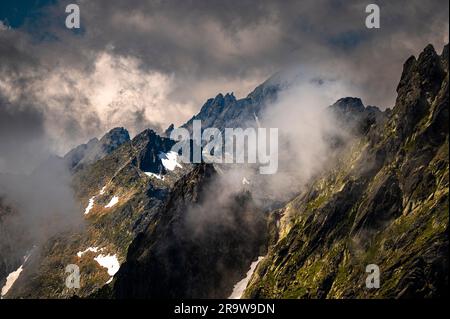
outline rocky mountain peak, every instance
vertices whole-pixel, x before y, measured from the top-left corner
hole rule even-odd
[[[164,131],[164,135],[167,137],[170,137],[171,132],[175,129],[173,128],[175,128],[173,123],[171,124],[170,124],[168,128]]]
[[[443,78],[445,76],[445,72],[442,65],[440,56],[436,52],[432,45],[428,45],[424,50],[419,56],[417,63],[417,67],[422,81],[422,87],[426,90],[435,95],[439,89]]]
[[[159,156],[161,152],[165,153],[170,151],[171,148],[175,142],[168,138],[160,136],[154,131],[151,129],[146,129],[135,137],[132,141],[132,144],[136,151],[135,165],[141,169],[142,171],[155,173],[158,174],[165,171],[160,159]]]
[[[442,63],[446,60],[440,57],[436,52],[433,46],[429,43],[417,59],[412,55],[404,64],[401,79],[397,88],[398,95],[401,95],[406,90],[411,89],[411,85],[434,94],[439,89],[438,85],[442,80],[445,75],[445,67]],[[445,47],[444,49],[443,56],[445,53]]]
[[[276,79],[276,76],[270,78],[262,84],[257,87],[249,94],[247,98],[251,99],[255,103],[261,103],[265,101],[270,102],[275,101],[281,89],[281,84],[279,84],[280,79]]]
[[[136,141],[153,139],[154,138],[159,135],[153,130],[151,129],[146,129],[140,133],[133,138],[132,143],[135,144],[136,142]]]
[[[441,56],[442,63],[445,70],[448,70],[449,66],[449,44],[448,44],[446,45],[445,45],[442,53]]]
[[[117,127],[112,129],[107,133],[100,139],[100,142],[105,143],[111,142],[114,143],[122,143],[131,139],[128,132],[125,128],[121,127]]]
[[[341,124],[346,127],[351,131],[357,134],[365,134],[373,124],[382,122],[386,115],[376,106],[369,106],[365,107],[361,99],[356,97],[344,97],[335,102],[333,105],[329,106],[329,109]]]
[[[102,137],[99,141],[103,151],[107,154],[108,154],[124,143],[130,141],[130,137],[128,132],[125,128],[121,127],[118,127],[111,130]]]
[[[292,223],[274,223],[273,231],[276,235],[268,250],[267,256],[257,267],[244,294],[244,298],[423,298],[444,297],[448,295],[448,148],[448,71],[445,67],[448,63],[448,48],[444,48],[443,55],[439,57],[432,46],[427,46],[418,58],[410,57],[405,63],[398,90],[398,99],[388,118],[369,130],[369,134],[360,138],[355,149],[347,154],[342,154],[333,168],[312,181],[311,186],[282,208],[272,214],[275,221],[291,218]],[[383,272],[382,283],[378,289],[361,289],[367,276],[363,268],[369,264],[379,265]],[[362,114],[375,109],[367,107]]]
[[[365,108],[360,98],[354,97],[344,97],[335,102],[331,107],[333,108],[337,108],[344,112],[344,113],[353,112],[363,112]]]
[[[225,94],[224,99],[225,103],[228,103],[236,101],[236,99],[233,92],[229,93],[226,93],[226,96]]]
[[[418,58],[411,57],[405,62],[400,82],[397,88],[398,95],[396,101],[396,105],[393,110],[395,125],[397,125],[400,139],[413,131],[424,115],[428,113],[436,96],[442,93],[442,84],[446,76],[448,76],[448,49],[444,48],[442,55],[439,56],[432,45],[428,45],[419,56]],[[444,55],[447,54],[447,59]]]
[[[88,143],[79,145],[70,151],[64,156],[64,160],[67,166],[72,170],[76,170],[85,165],[91,164],[116,150],[119,147],[123,144],[130,141],[130,137],[128,131],[122,127],[118,127],[112,129],[99,140],[96,138],[91,139]]]

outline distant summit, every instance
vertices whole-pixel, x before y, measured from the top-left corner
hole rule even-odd
[[[369,130],[370,126],[376,123],[379,123],[385,119],[385,113],[375,106],[365,106],[360,98],[354,97],[345,97],[336,101],[333,105],[329,106],[329,110],[335,115],[342,125],[355,132],[356,133],[365,133]]]
[[[87,144],[80,145],[68,152],[64,157],[64,159],[70,169],[76,169],[84,165],[91,164],[116,150],[120,146],[126,142],[130,141],[130,137],[128,131],[122,127],[118,127],[111,130],[107,133],[99,140],[96,138],[91,139]]]
[[[354,97],[346,97],[340,99],[334,103],[331,107],[335,109],[338,109],[344,113],[355,112],[362,112],[366,109],[365,108],[360,98]]]

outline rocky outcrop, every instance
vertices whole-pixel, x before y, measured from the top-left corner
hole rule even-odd
[[[331,113],[335,116],[340,124],[353,133],[357,135],[362,134],[366,134],[369,130],[371,126],[377,123],[379,124],[386,119],[386,114],[377,107],[375,106],[364,106],[360,98],[350,97],[341,98],[328,108]]]
[[[151,225],[133,241],[129,249],[126,262],[117,274],[112,292],[112,297],[119,298],[224,298],[231,294],[234,283],[240,280],[248,265],[260,254],[260,250],[264,249],[265,235],[264,237],[265,217],[252,203],[251,195],[247,192],[231,194],[227,201],[215,203],[214,185],[217,174],[212,166],[201,164],[176,183],[166,203],[158,213],[157,222]]]
[[[256,126],[256,117],[260,116],[266,107],[275,101],[282,87],[271,78],[258,87],[246,97],[241,99],[236,99],[233,93],[219,94],[214,98],[208,99],[202,107],[199,113],[186,122],[182,127],[187,128],[192,134],[192,124],[194,120],[202,120],[202,128],[211,127],[217,128],[222,131],[226,128],[232,128],[239,127],[243,128]]]
[[[175,142],[169,138],[161,137],[152,130],[148,129],[141,133],[136,136],[132,141],[132,147],[136,150],[136,155],[134,163],[137,167],[143,171],[148,172],[152,172],[158,174],[167,172],[163,165],[161,161],[160,154],[165,153],[170,151]]]
[[[83,227],[74,227],[55,235],[43,242],[38,242],[38,249],[31,255],[20,276],[6,296],[8,298],[69,298],[74,296],[83,297],[90,295],[103,286],[111,277],[105,268],[95,261],[100,254],[114,256],[120,264],[124,261],[129,245],[137,235],[153,222],[159,207],[165,202],[171,185],[191,168],[187,165],[169,172],[164,171],[159,153],[168,151],[174,142],[168,139],[160,137],[153,131],[147,130],[138,135],[132,141],[128,140],[128,132],[119,129],[112,131],[98,142],[102,151],[108,153],[91,163],[84,157],[83,165],[78,164],[69,179],[79,206],[73,213],[84,219]],[[82,285],[80,289],[68,289],[64,284],[66,275],[64,269],[69,264],[78,264],[82,275]],[[56,168],[52,163],[62,164],[62,160],[57,158],[48,162],[35,173],[41,174],[45,167]],[[147,171],[164,174],[158,178],[144,173]],[[86,254],[78,256],[79,252],[85,251],[90,247],[97,252],[87,250]],[[112,199],[117,197],[117,201],[113,206],[108,206]],[[92,205],[88,213],[85,212],[88,205]],[[7,225],[0,221],[0,226]],[[94,151],[91,155],[100,153]]]
[[[272,232],[277,234],[272,241],[268,255],[258,266],[245,293],[248,298],[407,298],[440,297],[448,295],[448,226],[449,222],[448,191],[449,160],[448,153],[448,45],[440,57],[431,46],[427,46],[417,59],[412,57],[406,61],[397,91],[398,95],[395,106],[386,121],[373,127],[347,150],[333,168],[312,181],[310,187],[273,215],[272,219],[283,221],[283,217],[288,213],[292,218],[290,222],[279,223],[279,228],[272,226]],[[381,274],[380,289],[368,289],[364,283],[368,274],[364,271],[369,264],[378,264]],[[363,107],[354,99],[351,108],[363,113]]]

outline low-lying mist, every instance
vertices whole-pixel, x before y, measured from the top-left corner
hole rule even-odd
[[[263,206],[269,203],[282,203],[302,191],[311,179],[321,173],[333,160],[335,154],[338,150],[335,145],[337,140],[344,146],[354,138],[350,127],[345,127],[328,107],[342,97],[351,96],[358,96],[360,93],[356,87],[343,81],[338,77],[323,76],[317,71],[305,71],[298,73],[293,71],[288,74],[279,74],[272,80],[282,84],[281,89],[275,102],[267,106],[262,113],[255,119],[255,123],[247,123],[248,126],[259,126],[263,128],[278,128],[278,169],[276,173],[271,175],[261,175],[253,165],[237,165],[227,166],[220,165],[219,169],[227,171],[220,176],[228,181],[220,183],[228,186],[222,191],[233,193],[241,189],[249,189],[253,194],[255,199]]]
[[[349,130],[338,121],[328,107],[341,97],[347,96],[355,91],[349,88],[351,87],[336,80],[310,80],[314,77],[306,77],[305,80],[301,80],[281,91],[276,102],[268,107],[260,117],[261,127],[277,127],[279,131],[278,159],[279,165],[277,173],[268,177],[268,181],[265,185],[269,194],[276,199],[282,200],[294,193],[298,193],[308,182],[311,178],[320,173],[333,157],[335,150],[334,140],[338,139],[345,142],[352,138]]]
[[[0,195],[2,206],[10,208],[10,212],[0,219],[1,227],[0,239],[3,243],[2,247],[22,255],[35,246],[38,247],[50,238],[63,232],[79,229],[83,224],[81,209],[75,200],[73,190],[71,186],[71,175],[64,162],[57,158],[51,158],[42,165],[37,167],[31,174],[24,175],[5,173],[0,174]],[[0,251],[0,258],[7,257],[5,252]]]
[[[354,136],[350,127],[345,127],[328,107],[342,97],[360,95],[355,87],[340,80],[339,77],[331,78],[317,76],[317,72],[306,72],[299,74],[295,73],[295,77],[279,75],[273,80],[283,84],[275,102],[266,106],[265,110],[250,123],[246,123],[247,127],[278,128],[278,171],[274,174],[260,174],[259,168],[260,164],[214,164],[218,173],[218,177],[208,190],[202,205],[197,205],[193,207],[186,213],[188,222],[194,233],[213,227],[224,227],[233,228],[235,221],[231,216],[222,216],[227,213],[223,208],[231,206],[236,199],[236,195],[248,191],[251,195],[251,200],[259,208],[261,214],[281,206],[308,187],[309,182],[333,164],[336,153],[345,149],[346,144],[351,142]]]

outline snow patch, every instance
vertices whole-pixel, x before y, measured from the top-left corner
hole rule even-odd
[[[117,204],[119,200],[119,197],[117,196],[113,196],[113,197],[110,201],[105,207],[106,208],[110,208]]]
[[[105,255],[101,254],[94,258],[94,260],[98,262],[99,265],[105,268],[107,268],[108,273],[110,276],[114,276],[116,274],[120,267],[120,265],[116,255]]]
[[[239,299],[241,298],[243,293],[246,288],[248,283],[256,268],[256,267],[260,261],[264,258],[264,256],[260,256],[256,261],[252,262],[252,263],[249,270],[246,274],[246,277],[234,285],[233,291],[231,295],[227,298],[230,299]]]
[[[84,215],[87,215],[93,207],[94,206],[94,202],[95,196],[94,196],[90,198],[89,201],[88,205],[85,210]]]
[[[7,276],[7,280],[5,285],[4,286],[1,291],[1,296],[3,297],[8,292],[20,275],[23,270],[23,265],[21,265],[16,271],[12,272]]]
[[[116,274],[120,267],[120,264],[118,260],[116,255],[112,255],[108,254],[108,255],[101,254],[94,258],[94,259],[99,265],[107,269],[108,274],[112,277],[105,283],[107,284],[111,283],[113,279],[113,276]],[[94,247],[89,247],[83,251],[78,251],[77,255],[80,259],[84,254],[88,252],[92,252],[96,253],[104,250],[104,248]]]
[[[157,174],[150,172],[144,172],[147,176],[156,178],[162,180],[164,180],[164,177],[158,174]]]
[[[89,199],[88,205],[85,210],[84,215],[86,215],[90,212],[94,205],[94,201],[96,197],[97,196],[94,196]],[[103,195],[105,192],[106,186],[107,185],[103,186],[101,190],[99,191],[99,195]]]
[[[88,247],[87,249],[83,251],[79,251],[77,254],[77,255],[80,259],[84,254],[88,252],[92,252],[96,253],[100,250],[99,249],[98,247]]]
[[[5,296],[19,277],[23,270],[24,265],[25,263],[28,259],[30,255],[28,255],[24,257],[24,263],[16,270],[12,272],[7,276],[5,285],[2,287],[1,292],[1,297]]]
[[[178,153],[173,151],[168,152],[170,153],[166,153],[160,152],[159,157],[161,160],[163,165],[167,170],[172,171],[177,167],[183,168],[182,167],[177,161],[178,157]]]

